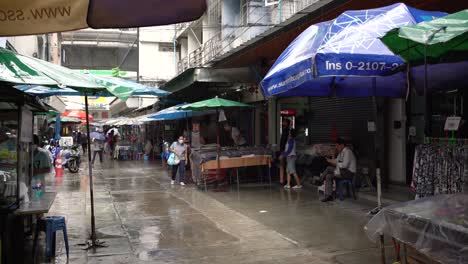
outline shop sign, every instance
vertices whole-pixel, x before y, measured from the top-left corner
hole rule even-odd
[[[287,109],[285,110],[281,110],[280,113],[282,115],[288,116],[292,116],[296,115],[296,111],[295,110],[291,110]]]
[[[446,120],[444,130],[449,131],[457,131],[459,128],[461,120],[461,117],[458,117],[454,116],[452,117],[448,117]]]
[[[108,107],[107,100],[105,97],[93,96],[88,96],[88,106],[90,110],[107,110]],[[85,101],[85,97],[82,97],[83,103],[83,105]]]

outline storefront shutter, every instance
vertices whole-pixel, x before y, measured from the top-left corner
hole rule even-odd
[[[320,98],[310,97],[310,107],[309,120],[311,129],[309,133],[312,143],[332,142],[333,127],[335,127],[337,136],[345,138],[351,141],[355,147],[357,152],[362,155],[370,155],[372,152],[374,139],[372,134],[368,132],[368,121],[373,119],[373,105],[372,98]]]

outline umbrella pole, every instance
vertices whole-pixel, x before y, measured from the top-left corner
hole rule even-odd
[[[375,168],[377,196],[377,207],[371,210],[369,213],[373,215],[377,213],[381,210],[382,206],[381,199],[381,181],[380,158],[380,152],[378,149],[378,144],[379,136],[378,132],[380,128],[379,129],[378,122],[378,104],[376,96],[377,96],[376,83],[376,77],[372,78],[372,82],[374,95],[372,99],[373,99],[373,116],[375,125],[374,138],[374,146]]]
[[[220,162],[219,158],[220,154],[220,139],[219,122],[219,111],[217,107],[216,109],[216,119],[217,125],[216,130],[217,136],[216,134],[217,140],[217,160],[216,177],[216,182],[218,182],[219,175],[220,169]]]
[[[430,135],[431,137],[432,115],[432,108],[431,103],[432,105],[431,97],[428,90],[428,85],[427,64],[427,44],[425,44],[424,47],[424,87],[425,107],[425,135],[429,137]]]
[[[95,223],[94,202],[93,179],[92,171],[91,156],[91,148],[90,133],[89,116],[88,97],[86,92],[85,95],[85,104],[86,120],[87,140],[88,156],[89,178],[90,193],[91,207],[91,243],[88,243],[87,249],[102,247],[103,245],[97,241],[96,236]]]

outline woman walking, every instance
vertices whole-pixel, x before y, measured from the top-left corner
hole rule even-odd
[[[282,154],[282,159],[286,158],[287,160],[287,170],[286,168],[287,176],[287,184],[283,187],[286,189],[290,189],[291,187],[291,175],[293,175],[296,181],[296,185],[291,188],[295,189],[299,189],[302,188],[302,187],[298,174],[297,174],[295,165],[296,159],[296,143],[295,139],[296,135],[296,131],[292,128],[289,132],[289,137],[287,143],[285,147],[285,151]]]
[[[179,162],[177,165],[173,165],[172,168],[172,178],[171,182],[172,186],[174,183],[179,182],[181,186],[185,185],[184,181],[185,173],[185,167],[187,159],[187,146],[184,142],[184,136],[180,135],[182,136],[179,136],[177,141],[173,142],[171,146],[170,147],[170,152],[174,153]],[[179,176],[177,180],[176,179],[177,171],[179,172]]]

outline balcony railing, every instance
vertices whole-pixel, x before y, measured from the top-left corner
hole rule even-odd
[[[248,10],[240,20],[244,24],[233,26],[225,26],[209,40],[203,43],[200,47],[178,62],[178,74],[192,67],[199,67],[208,64],[214,60],[254,38],[271,28],[283,22],[292,17],[299,12],[321,0],[281,0],[281,10],[278,5],[270,6],[258,5],[258,1],[254,4],[249,6]],[[177,24],[181,29],[185,30],[190,23]]]
[[[179,74],[190,68],[199,67],[203,66],[203,49],[204,48],[200,47],[190,53],[186,57],[179,60],[178,63],[177,68],[178,74]]]

